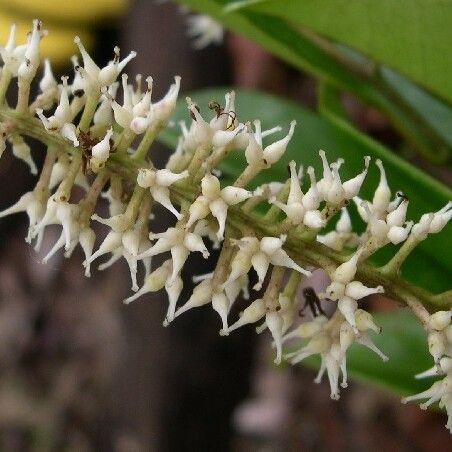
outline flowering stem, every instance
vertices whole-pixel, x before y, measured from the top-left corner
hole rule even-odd
[[[363,282],[371,286],[383,285],[388,296],[412,306],[415,300],[426,307],[439,307],[443,309],[452,309],[452,295],[451,290],[439,295],[435,295],[421,288],[411,285],[397,274],[387,269],[394,265],[390,261],[387,268],[377,268],[365,262],[359,264],[357,276]],[[75,177],[80,166],[81,157],[77,148],[73,147],[68,141],[45,130],[41,122],[27,113],[19,113],[3,105],[0,109],[0,120],[11,120],[15,132],[32,137],[56,149],[60,152],[66,152],[75,155],[71,165],[72,172],[71,179]],[[288,234],[284,247],[288,253],[297,263],[321,267],[328,271],[335,268],[350,257],[345,254],[335,252],[323,245],[312,240],[306,240],[300,231],[290,230]],[[272,220],[274,212],[278,211],[270,209],[273,214],[263,217],[252,212],[245,212],[238,206],[229,207],[228,225],[241,230],[245,225],[252,228],[257,237],[276,236],[278,227]],[[113,154],[107,165],[110,171],[135,182],[138,168],[142,167],[145,163],[142,159],[134,158],[124,155]],[[195,187],[185,182],[179,182],[170,187],[172,199],[180,205],[193,202],[198,191]],[[135,218],[145,191],[146,190],[136,185],[125,214],[131,218]],[[398,253],[398,260],[408,253],[415,247],[411,244],[402,246]],[[250,171],[241,180],[251,180]]]

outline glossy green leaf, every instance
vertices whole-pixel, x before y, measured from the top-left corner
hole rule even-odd
[[[315,45],[305,37],[301,35],[284,21],[278,18],[258,14],[238,13],[224,14],[224,7],[228,2],[224,0],[177,0],[181,3],[193,9],[207,14],[215,18],[232,30],[258,43],[272,53],[278,56],[299,69],[305,70],[352,92],[374,104],[381,104],[385,103],[384,97],[372,87],[346,69],[337,61]]]
[[[428,388],[433,383],[434,379],[414,379],[415,375],[433,366],[433,360],[428,352],[426,334],[413,314],[407,310],[394,311],[396,312],[378,313],[374,315],[375,321],[383,329],[381,334],[371,334],[372,339],[379,349],[383,351],[390,359],[385,363],[373,352],[358,344],[353,344],[347,353],[347,367],[350,377],[357,380],[373,384],[401,395],[406,395],[420,392]],[[315,358],[305,361],[308,366],[318,368],[319,360]]]
[[[342,52],[345,48],[337,49],[341,57],[331,55],[311,38],[302,34],[283,19],[245,9],[225,14],[225,7],[231,3],[226,0],[177,0],[181,3],[197,11],[209,14],[221,22],[226,27],[256,42],[270,52],[297,68],[308,72],[336,88],[348,91],[379,110],[388,118],[401,135],[405,137],[417,151],[434,163],[441,164],[451,155],[451,148],[441,133],[429,133],[428,127],[418,121],[426,118],[419,113],[418,107],[423,108],[422,103],[415,105],[409,101],[405,95],[399,95],[397,87],[388,82],[389,92],[375,77],[359,75],[343,62],[354,58],[343,58]],[[365,64],[358,66],[369,69],[369,61],[360,54]],[[430,95],[423,91],[423,98],[427,101]],[[395,98],[399,98],[402,102],[394,102]]]
[[[335,118],[334,122],[292,102],[262,93],[240,89],[237,93],[237,116],[242,121],[260,118],[265,129],[280,124],[286,133],[291,120],[296,119],[298,124],[293,138],[284,157],[270,169],[262,172],[254,183],[260,183],[271,180],[285,180],[287,176],[287,164],[292,158],[305,166],[312,165],[319,171],[321,166],[317,151],[322,147],[331,161],[342,156],[346,162],[340,170],[344,179],[354,176],[361,171],[363,164],[363,156],[368,155],[383,160],[393,191],[402,190],[410,199],[409,216],[417,220],[422,213],[435,210],[443,206],[452,196],[451,190],[401,159],[382,146],[358,132],[345,122]],[[403,268],[403,272],[407,279],[434,292],[444,290],[449,288],[452,273],[451,269],[452,241],[446,239],[451,237],[452,226],[448,225],[440,234],[432,235],[416,249]],[[219,88],[192,93],[191,97],[197,102],[204,114],[212,115],[206,106],[212,98],[221,102],[227,89]],[[236,177],[245,166],[244,152],[237,152],[231,154],[221,167],[227,177]],[[373,164],[362,193],[369,198],[378,183],[378,171]],[[172,146],[176,144],[179,131],[174,129],[161,134],[161,139]],[[183,119],[190,120],[184,102],[180,101],[175,116],[176,121]],[[378,257],[380,261],[388,255],[384,253]]]
[[[440,100],[431,95],[420,87],[391,69],[382,67],[381,70],[382,77],[389,86],[412,107],[423,120],[427,124],[439,135],[449,147],[452,147],[452,107],[444,103]]]
[[[260,2],[242,2],[241,7],[282,18],[293,24],[306,27],[326,37],[343,43],[367,55],[376,61],[387,65],[395,69],[444,98],[452,102],[452,81],[450,77],[452,62],[450,55],[450,43],[452,39],[452,2],[448,1],[433,0],[428,2],[415,2],[408,0],[269,0]]]

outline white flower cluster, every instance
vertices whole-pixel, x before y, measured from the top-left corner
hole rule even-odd
[[[131,53],[121,61],[118,48],[114,48],[114,58],[103,69],[97,66],[79,40],[75,39],[83,60],[83,67],[73,58],[75,72],[71,83],[66,76],[58,85],[46,60],[37,97],[30,103],[30,84],[39,66],[39,42],[44,33],[36,20],[26,45],[15,47],[13,26],[7,45],[0,51],[4,63],[0,77],[1,152],[9,141],[14,155],[28,164],[32,172],[38,172],[22,134],[37,138],[48,145],[46,157],[34,189],[22,196],[16,204],[0,213],[0,217],[25,211],[29,219],[28,243],[36,239],[35,249],[39,250],[46,227],[53,224],[62,225],[61,235],[44,259],[48,260],[63,247],[68,258],[79,243],[85,254],[85,275],[90,276],[92,263],[101,256],[109,255],[109,259],[98,267],[103,271],[123,256],[129,266],[134,294],[124,301],[128,303],[147,293],[166,289],[169,303],[164,326],[190,309],[210,304],[221,320],[220,335],[226,335],[245,325],[261,322],[256,331],[268,329],[274,340],[277,364],[284,358],[295,364],[314,354],[320,354],[322,364],[316,382],[327,372],[333,399],[339,398],[339,386],[347,386],[346,351],[355,342],[371,349],[383,359],[388,359],[372,342],[368,331],[380,332],[371,315],[358,304],[367,295],[384,293],[384,274],[394,275],[413,248],[429,234],[439,232],[452,217],[452,202],[437,212],[423,215],[417,224],[406,220],[408,200],[399,192],[392,201],[382,161],[375,162],[380,172],[380,180],[371,201],[361,200],[359,193],[370,167],[370,158],[365,156],[363,171],[343,182],[340,171],[344,159],[329,163],[324,151],[319,152],[323,170],[318,178],[313,167],[306,168],[310,184],[302,184],[302,171],[293,160],[289,165],[290,178],[284,183],[270,182],[252,191],[248,186],[257,174],[275,164],[284,154],[295,131],[295,120],[290,124],[286,135],[265,145],[263,139],[282,130],[279,126],[263,131],[260,121],[240,122],[236,116],[234,91],[226,94],[224,107],[214,100],[208,104],[213,116],[208,121],[193,101],[187,97],[190,126],[182,122],[179,143],[164,169],[158,169],[147,159],[148,151],[159,131],[166,126],[175,107],[180,85],[179,76],[161,101],[152,103],[152,77],[146,78],[147,88],[142,92],[141,75],[132,86],[126,74],[122,75],[122,104],[116,100],[119,73],[135,54]],[[447,375],[442,383],[435,383],[431,390],[418,396],[439,400],[450,412],[450,312],[433,314],[429,321],[429,344],[438,370]],[[301,280],[322,267],[332,279],[315,303],[319,304],[312,320],[298,324],[298,290]],[[199,253],[207,260],[211,249],[221,249],[214,272],[194,278],[196,284],[188,301],[178,304],[184,283],[182,271],[191,253]],[[368,287],[359,280],[359,268],[372,253],[389,243],[403,244],[382,272],[381,286]],[[218,166],[230,152],[243,152],[247,165],[231,186],[222,186]],[[152,211],[157,203],[177,217],[175,225],[158,234],[151,229]],[[16,76],[19,90],[14,122],[8,120],[8,112],[14,111],[5,102],[6,89]],[[361,217],[367,226],[362,235],[355,232],[346,206],[351,200],[355,202]],[[248,303],[237,319],[234,308],[241,292],[248,301],[250,278],[256,281],[251,289],[261,292]],[[95,252],[96,234],[91,225],[92,219],[107,226],[110,230]],[[109,203],[109,218],[103,218],[95,213],[101,197]],[[160,266],[151,270],[151,257],[166,253],[171,256]],[[336,260],[322,258],[327,250],[323,245],[341,252]],[[321,250],[319,256],[304,259],[304,246]],[[14,126],[22,118],[27,119],[30,129],[19,133]],[[252,212],[260,204],[265,204],[268,210],[263,218]],[[84,192],[81,201],[75,203],[73,193],[76,184]],[[144,281],[140,288],[137,275],[139,262],[143,263]],[[299,339],[297,347],[287,351],[282,348],[291,339]],[[325,229],[337,214],[339,219],[334,230],[325,233]],[[320,306],[329,302],[334,312],[328,317]],[[131,148],[132,142],[142,134],[137,150]]]
[[[426,409],[435,402],[439,402],[439,406],[447,411],[448,419],[446,427],[452,434],[452,326],[451,322],[452,310],[447,311],[439,311],[429,316],[425,326],[428,333],[428,343],[429,351],[434,360],[434,366],[426,371],[416,375],[417,379],[431,377],[440,376],[443,378],[435,382],[430,388],[423,392],[402,399],[403,403],[427,398],[426,402],[420,405],[421,409]]]

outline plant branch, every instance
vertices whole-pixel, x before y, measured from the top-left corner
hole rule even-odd
[[[367,263],[361,263],[357,271],[357,278],[366,284],[372,286],[383,285],[387,296],[411,306],[418,303],[428,308],[437,308],[448,309],[452,308],[452,291],[437,295],[431,293],[419,287],[413,286],[395,272],[388,272],[383,268],[377,268]],[[301,232],[295,229],[288,232],[285,248],[292,258],[302,265],[310,265],[327,269],[334,269],[350,257],[344,253],[338,253],[315,241],[304,238]],[[61,137],[46,131],[41,122],[28,113],[20,114],[8,107],[0,107],[0,121],[10,121],[16,132],[37,139],[58,152],[66,152],[75,155],[77,159],[81,158],[78,149],[73,147],[68,141]],[[274,236],[277,232],[278,225],[262,216],[252,212],[245,212],[238,205],[229,208],[228,219],[228,225],[238,230],[242,230],[244,225],[252,228],[257,237]],[[148,165],[146,161],[133,158],[127,155],[121,155],[113,154],[107,164],[107,168],[112,174],[116,173],[134,182],[138,168]],[[197,193],[197,188],[185,182],[178,182],[170,187],[172,199],[180,205],[193,202]],[[141,197],[144,190],[140,189],[133,194],[137,199]],[[135,202],[134,207],[128,214],[134,216],[138,207]]]

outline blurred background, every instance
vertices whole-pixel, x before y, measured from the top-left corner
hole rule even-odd
[[[338,403],[330,400],[328,383],[313,385],[315,371],[304,368],[274,368],[268,336],[257,337],[252,328],[245,328],[226,338],[218,336],[218,317],[209,309],[192,310],[168,328],[161,327],[167,302],[163,294],[148,296],[126,307],[121,302],[129,293],[129,275],[123,260],[105,272],[94,271],[90,280],[83,277],[81,252],[68,261],[57,255],[45,266],[23,239],[26,228],[25,216],[14,216],[0,221],[0,451],[274,451],[445,450],[450,441],[443,413],[421,412],[417,406],[401,406],[399,397],[353,381]],[[182,75],[182,95],[196,89],[219,85],[258,88],[312,106],[317,102],[315,81],[282,63],[251,42],[232,34],[226,34],[223,43],[196,50],[187,35],[187,13],[172,3],[143,0],[79,0],[75,3],[50,0],[1,0],[0,5],[1,43],[5,43],[10,22],[17,22],[22,36],[29,30],[32,17],[40,17],[50,34],[44,41],[44,55],[52,57],[56,74],[73,73],[68,59],[76,50],[72,37],[77,33],[86,42],[97,62],[104,64],[111,59],[113,46],[119,43],[125,55],[134,48],[139,54],[126,69],[127,73],[154,77],[154,100],[164,95],[175,74]],[[347,96],[343,104],[360,129],[392,147],[400,139],[381,114]],[[13,203],[34,181],[23,165],[5,152],[0,165],[1,181],[0,210]],[[193,259],[193,274],[210,271],[209,262]],[[169,151],[158,144],[153,154],[161,165],[165,163]],[[48,228],[43,249],[47,250],[59,232]],[[172,219],[159,210],[158,221],[163,226]],[[186,269],[184,279],[188,282],[192,275]]]

